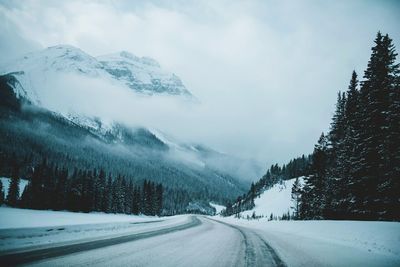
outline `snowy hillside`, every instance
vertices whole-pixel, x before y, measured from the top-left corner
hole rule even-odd
[[[214,209],[215,207],[216,213],[214,214],[218,215],[222,213],[220,212],[226,208],[227,207],[220,205],[210,202],[210,204]]]
[[[278,217],[288,213],[292,214],[293,212],[292,208],[294,204],[291,199],[291,192],[293,184],[296,178],[284,181],[280,183],[276,184],[271,188],[266,190],[258,197],[254,200],[255,206],[252,210],[248,210],[241,213],[243,217],[251,216],[254,211],[257,216],[261,216],[268,217],[272,214]],[[303,179],[301,176],[300,180],[302,183]]]

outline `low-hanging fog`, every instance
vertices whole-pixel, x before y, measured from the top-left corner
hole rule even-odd
[[[27,52],[59,44],[71,44],[94,56],[125,50],[140,56],[149,56],[159,61],[162,67],[177,74],[199,102],[184,101],[167,96],[151,97],[139,96],[125,88],[94,79],[86,78],[71,74],[48,81],[42,91],[46,96],[47,105],[55,109],[65,111],[74,110],[102,118],[106,121],[117,120],[130,125],[141,125],[162,130],[182,141],[201,143],[223,152],[248,158],[254,158],[265,164],[284,162],[293,157],[309,153],[321,132],[326,131],[333,111],[337,90],[346,90],[353,68],[361,75],[366,66],[373,40],[378,30],[391,35],[395,44],[399,44],[400,29],[399,22],[400,5],[395,1],[351,1],[298,3],[293,1],[209,1],[203,3],[180,1],[145,1],[0,1],[0,53],[2,63]]]

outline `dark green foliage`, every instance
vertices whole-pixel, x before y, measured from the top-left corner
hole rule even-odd
[[[322,219],[327,208],[326,205],[329,201],[327,201],[327,190],[329,181],[325,179],[326,175],[328,159],[328,155],[327,138],[323,133],[314,149],[312,156],[311,170],[312,174],[308,176],[305,180],[305,185],[302,192],[301,201],[302,205],[306,205],[307,208],[302,207],[300,210],[300,217],[303,218],[305,217],[311,219]]]
[[[134,185],[131,179],[127,179],[120,175],[114,179],[110,176],[107,182],[105,173],[101,168],[99,172],[95,170],[91,171],[76,169],[70,177],[66,168],[60,169],[44,160],[34,168],[31,180],[26,187],[23,193],[20,205],[13,205],[25,208],[40,209],[67,210],[85,212],[96,211],[110,213],[142,214],[151,215],[161,215],[163,208],[163,185],[145,180],[143,189],[147,193],[143,195],[144,199],[140,199],[141,195],[137,193],[142,189],[138,185]]]
[[[168,147],[154,135],[146,129],[132,129],[119,125],[111,131],[104,134],[93,129],[80,126],[58,115],[42,109],[31,104],[22,98],[18,98],[11,87],[18,82],[12,74],[0,76],[0,176],[10,177],[12,172],[12,158],[18,159],[20,176],[32,180],[31,185],[26,189],[30,196],[35,196],[32,204],[28,198],[24,197],[23,205],[32,205],[36,208],[40,208],[45,202],[52,198],[39,186],[45,179],[49,184],[50,192],[57,190],[66,195],[64,200],[73,210],[79,210],[78,200],[81,194],[89,200],[85,210],[110,210],[114,208],[111,203],[112,185],[100,197],[99,192],[92,192],[87,181],[81,181],[80,176],[87,176],[96,179],[94,188],[100,188],[104,186],[103,178],[97,172],[109,173],[114,177],[120,175],[126,178],[128,186],[130,181],[135,185],[142,184],[145,179],[168,186],[168,190],[164,187],[163,214],[173,214],[185,212],[190,201],[216,202],[223,203],[244,192],[245,188],[242,183],[230,176],[219,172],[207,166],[203,169],[195,168],[170,159],[167,154]],[[73,191],[64,193],[64,181],[58,182],[51,180],[53,170],[41,168],[42,158],[47,158],[62,168],[56,172],[67,171],[72,174],[73,179],[66,184],[71,184]],[[60,199],[53,203],[55,209],[60,209]],[[87,174],[74,172],[74,167],[78,170],[85,170]],[[32,168],[40,168],[33,176]],[[102,204],[98,204],[97,198],[102,198]],[[102,170],[93,169],[102,166]],[[173,203],[180,200],[184,201],[181,203]],[[92,175],[87,175],[90,169]]]
[[[357,74],[353,72],[348,91],[344,94],[339,94],[336,111],[332,120],[331,129],[328,136],[329,145],[325,152],[326,160],[324,170],[313,169],[313,174],[308,177],[303,191],[300,217],[304,219],[351,219],[374,220],[400,220],[400,127],[400,109],[399,64],[395,64],[396,55],[391,38],[378,32],[370,59],[359,91],[358,86]],[[322,185],[324,189],[316,194],[310,196],[310,192]],[[318,155],[320,151],[314,151],[313,162]],[[314,203],[320,203],[315,207]]]
[[[300,201],[298,202],[299,190],[297,181],[292,189],[292,193],[295,203],[300,203],[295,209],[295,217],[301,219],[341,219],[376,220],[400,220],[400,87],[399,64],[395,64],[396,56],[395,49],[389,36],[378,32],[369,62],[359,89],[357,74],[353,72],[347,92],[338,94],[336,110],[333,116],[329,133],[321,136],[311,157],[307,160],[295,161],[281,168],[277,165],[273,165],[261,179],[251,187],[249,193],[238,198],[236,203],[228,205],[224,213],[226,215],[237,214],[246,209],[252,208],[254,197],[281,180],[306,175],[304,184],[300,192]],[[290,213],[283,218],[291,218]]]
[[[0,204],[1,206],[4,202],[4,194],[3,185],[1,181],[0,182]]]
[[[7,199],[6,201],[8,205],[13,207],[17,206],[19,199],[19,185],[20,181],[19,174],[19,168],[16,162],[17,161],[14,161],[13,168],[13,170],[10,183],[8,190]]]
[[[302,190],[300,182],[299,177],[296,177],[296,179],[291,190],[291,198],[294,204],[294,206],[292,207],[294,211],[294,215],[293,217],[294,219],[298,219],[300,217],[299,212],[300,214],[300,210],[301,200]]]
[[[12,90],[8,90],[9,85],[15,86],[19,83],[15,77],[11,75],[3,75],[5,76],[0,76],[0,106],[15,111],[20,111],[21,107],[21,100],[15,97],[15,95]]]

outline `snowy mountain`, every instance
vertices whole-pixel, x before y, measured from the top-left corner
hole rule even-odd
[[[65,110],[50,102],[57,94],[62,95],[62,90],[69,90],[68,86],[93,86],[92,82],[85,84],[85,81],[94,81],[112,86],[107,90],[115,89],[112,85],[128,90],[132,90],[136,93],[146,95],[167,95],[189,99],[194,99],[192,95],[183,84],[179,77],[174,74],[162,69],[158,62],[148,57],[138,57],[126,51],[94,58],[80,49],[69,45],[58,45],[27,54],[0,67],[0,75],[9,75],[8,82],[13,88],[17,96],[35,105],[59,114],[72,122],[89,129],[94,133],[121,135],[116,123],[112,121],[105,121],[92,115],[88,115],[70,108]],[[77,82],[65,85],[67,81],[77,77]],[[83,97],[76,94],[75,98]],[[65,101],[73,101],[73,98]]]
[[[190,96],[190,93],[183,84],[179,77],[162,69],[158,62],[151,58],[145,57],[138,57],[126,51],[123,51],[119,53],[97,57],[97,59],[102,65],[105,70],[115,79],[122,82],[133,90],[143,93],[151,94],[164,93],[174,95],[181,95]]]
[[[111,91],[117,89],[136,92],[131,97],[146,101],[141,95],[150,96],[166,95],[190,103],[194,98],[184,85],[179,77],[161,68],[160,64],[153,59],[146,57],[138,57],[126,51],[97,57],[93,57],[80,49],[69,45],[58,45],[35,52],[30,53],[0,67],[0,74],[8,78],[8,82],[18,97],[30,102],[34,105],[49,110],[71,122],[89,130],[93,134],[114,143],[124,143],[123,139],[128,140],[128,128],[112,120],[105,120],[92,113],[88,114],[77,111],[75,106],[68,104],[78,98],[91,97],[80,93],[84,87],[106,84],[105,89]],[[200,168],[207,166],[225,173],[236,176],[242,176],[247,181],[253,180],[260,175],[260,169],[256,163],[233,157],[198,144],[184,144],[170,136],[157,129],[151,129],[150,132],[173,152],[169,153],[171,160],[178,161]],[[65,100],[57,95],[66,95],[62,91],[71,89],[77,92],[66,96],[73,96]],[[89,92],[96,93],[96,87]],[[112,92],[105,95],[112,96]],[[98,93],[104,95],[103,91]]]
[[[75,47],[67,45],[58,45],[39,51],[30,53],[19,58],[0,67],[0,75],[9,74],[13,74],[22,88],[21,94],[25,94],[33,104],[43,104],[43,98],[46,97],[44,90],[47,84],[55,78],[60,79],[59,75],[68,74],[76,74],[83,78],[92,78],[127,88],[141,94],[150,95],[162,94],[189,97],[192,97],[191,93],[187,90],[179,77],[174,74],[162,69],[160,65],[153,59],[145,57],[138,57],[125,51],[120,53],[103,56],[96,58]]]
[[[179,98],[184,101],[195,99],[183,84],[179,77],[174,74],[162,69],[158,62],[148,57],[138,57],[126,51],[94,58],[80,49],[69,45],[58,45],[27,54],[0,67],[0,75],[10,75],[8,82],[13,88],[16,95],[35,105],[56,113],[74,123],[89,129],[95,134],[108,135],[112,134],[116,136],[121,134],[118,124],[113,121],[105,121],[94,114],[88,114],[77,111],[75,106],[71,106],[69,102],[73,102],[79,98],[88,97],[88,95],[83,96],[79,94],[86,87],[95,87],[100,84],[105,84],[106,92],[97,90],[101,97],[112,96],[115,89],[135,92],[137,95],[129,95],[135,99],[141,96],[164,95]],[[74,94],[65,94],[62,90],[70,90],[70,88],[78,92]],[[60,95],[70,97],[63,100]],[[91,92],[96,93],[96,87]],[[57,103],[51,102],[55,99]]]
[[[41,85],[46,84],[47,79],[65,79],[64,74],[71,72],[92,79],[105,79],[104,70],[99,67],[98,61],[79,50],[62,47],[62,49],[54,48],[57,52],[51,57],[36,54],[16,62],[14,69],[19,71],[0,76],[0,145],[1,151],[0,162],[7,162],[7,155],[14,155],[20,158],[30,158],[32,165],[47,156],[54,163],[65,166],[71,170],[76,167],[85,169],[102,168],[117,175],[122,173],[137,182],[147,179],[169,186],[166,192],[165,206],[167,211],[173,214],[182,212],[188,208],[195,209],[199,203],[207,203],[211,201],[222,203],[244,192],[248,184],[240,176],[222,168],[213,166],[207,156],[212,154],[214,159],[223,154],[210,149],[204,154],[205,148],[197,144],[185,144],[155,129],[150,130],[143,127],[131,128],[114,121],[104,122],[101,118],[89,117],[78,112],[65,114],[41,104],[49,99],[44,98]],[[25,176],[33,166],[26,166],[26,169],[21,171]],[[46,90],[59,90],[59,88],[51,87]],[[60,71],[62,76],[52,75]],[[125,90],[132,90],[127,85]],[[59,84],[66,81],[58,80]],[[71,51],[66,54],[61,51],[67,51]],[[13,70],[10,65],[8,70]],[[177,203],[176,198],[181,199]]]

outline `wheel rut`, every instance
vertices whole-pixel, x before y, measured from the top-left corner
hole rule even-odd
[[[210,218],[209,219],[235,229],[242,235],[245,248],[244,258],[244,262],[240,264],[249,267],[286,267],[286,265],[278,255],[274,249],[257,233],[244,227],[240,227],[216,220]]]

